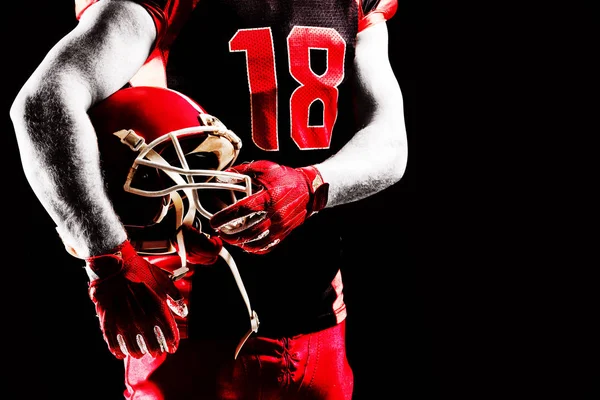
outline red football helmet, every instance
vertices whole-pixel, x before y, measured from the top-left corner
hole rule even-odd
[[[140,252],[171,252],[173,248],[157,238],[166,230],[171,232],[181,226],[184,222],[201,228],[201,217],[210,218],[214,212],[238,199],[240,195],[251,195],[251,182],[248,176],[223,171],[235,162],[241,147],[241,140],[221,122],[188,97],[176,91],[166,88],[142,86],[121,89],[89,110],[88,114],[97,134],[102,168],[108,194],[117,212]],[[173,223],[159,223],[167,219],[174,219]],[[218,191],[205,189],[223,189]]]
[[[202,217],[208,219],[217,211],[252,193],[252,185],[250,176],[223,171],[234,164],[241,148],[241,140],[219,120],[205,111],[201,106],[183,94],[171,89],[145,86],[135,86],[121,89],[91,108],[88,113],[97,135],[101,166],[108,196],[127,231],[131,242],[138,253],[159,263],[171,254],[180,258],[179,267],[169,268],[172,277],[175,281],[188,273],[182,225],[193,225],[202,232]],[[233,258],[223,246],[219,254],[229,265],[245,303],[250,320],[250,328],[240,342],[235,355],[252,332],[256,332],[259,324],[258,318],[252,307]]]

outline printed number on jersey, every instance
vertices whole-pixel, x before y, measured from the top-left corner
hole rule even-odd
[[[337,117],[338,85],[343,81],[346,43],[338,32],[331,28],[294,26],[287,38],[287,46],[290,74],[299,84],[289,99],[290,127],[289,134],[300,150],[329,148],[331,141],[331,134]],[[229,42],[229,51],[234,52],[245,52],[248,83],[250,92],[252,139],[259,148],[269,151],[279,150],[278,133],[277,78],[273,39],[270,27],[260,28],[238,30]],[[326,68],[324,73],[319,75],[311,69],[310,58],[310,51],[315,49],[326,51]],[[317,101],[322,102],[322,125],[311,125],[309,121],[310,106]]]

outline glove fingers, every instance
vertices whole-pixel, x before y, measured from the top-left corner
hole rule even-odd
[[[244,251],[250,252],[254,254],[265,254],[271,251],[275,246],[281,242],[277,237],[276,239],[264,240],[255,243],[253,242],[249,245],[243,247]]]
[[[187,225],[183,225],[184,235],[184,239],[186,247],[186,253],[188,261],[194,264],[210,265],[215,263],[223,246],[222,240],[217,236],[209,237],[193,227]]]
[[[184,232],[184,239],[186,246],[190,249],[195,250],[201,252],[214,253],[218,253],[222,247],[222,243],[218,236],[214,236],[210,237],[191,226],[185,225],[181,225]]]
[[[220,235],[223,241],[233,245],[237,245],[247,243],[249,244],[255,241],[259,241],[269,235],[269,229],[271,226],[271,219],[265,219],[260,222],[253,225],[244,230],[238,232],[234,234],[228,234],[223,231]]]
[[[140,349],[142,354],[151,354],[152,357],[155,357],[160,350],[158,345],[152,341],[152,335],[144,334],[136,334],[136,340],[138,348]]]
[[[173,346],[174,339],[176,331],[178,339],[178,329],[175,320],[168,307],[169,303],[173,301],[163,293],[159,293],[149,290],[138,290],[134,298],[136,303],[130,303],[129,307],[133,314],[142,318],[135,318],[137,329],[133,329],[129,331],[126,339],[126,343],[131,355],[136,358],[145,353],[149,353],[154,356],[160,354],[161,350],[166,351],[170,350]],[[161,270],[157,272],[153,270],[162,285],[175,288],[176,294],[180,296],[179,292],[172,281],[167,277],[165,272]],[[165,334],[160,337],[167,337],[166,344],[157,337],[155,330],[157,326],[169,327],[161,330]],[[135,346],[132,354],[130,342]],[[183,297],[177,301],[183,303]],[[154,316],[149,321],[148,316]],[[142,339],[137,335],[141,333]],[[155,267],[156,271],[160,268]]]
[[[137,344],[145,354],[150,354],[153,358],[158,356],[163,352],[169,351],[169,344],[166,340],[162,330],[160,326],[168,325],[169,321],[159,322],[155,324],[149,324],[145,326],[143,335],[139,334],[137,336]],[[176,328],[173,321],[173,326]],[[157,333],[158,330],[160,334]]]
[[[173,299],[168,295],[162,300],[158,299],[154,296],[145,303],[150,304],[154,302],[158,308],[153,314],[156,319],[152,322],[148,322],[143,325],[145,342],[148,347],[148,351],[152,354],[158,354],[160,351],[173,352],[177,349],[179,342],[179,332],[176,321],[170,311],[172,311],[181,317],[187,316],[188,309],[183,298]],[[169,285],[173,286],[176,290],[176,294],[181,297],[180,293],[174,285],[172,281],[168,280]],[[139,294],[138,298],[143,301],[145,296]],[[127,344],[129,349],[129,342]]]
[[[174,302],[183,304],[183,296],[179,290],[175,285],[172,280],[171,280],[167,278],[167,280],[162,286],[162,288],[165,292],[167,296],[171,298]]]
[[[179,290],[168,276],[167,272],[163,270],[159,267],[151,263],[148,263],[149,268],[155,280],[158,284],[163,293],[156,293],[159,295],[163,295],[165,294],[170,297],[173,301],[178,302],[183,301],[183,296]]]
[[[285,238],[304,218],[305,213],[301,213],[292,218],[284,227],[275,225],[274,226],[269,234],[258,238],[243,245],[243,249],[248,252],[251,252],[257,254],[265,254],[271,251],[275,246],[281,242],[282,238]]]
[[[262,172],[275,167],[279,167],[279,165],[273,162],[265,160],[260,160],[255,162],[243,163],[237,165],[226,170],[226,171],[240,174],[244,174],[252,176],[257,172]]]
[[[249,242],[241,247],[246,251],[256,254],[262,254],[267,253],[271,251],[273,247],[280,243],[281,239],[278,238],[279,235],[275,234],[271,235],[271,234],[264,237],[254,241]]]
[[[162,353],[167,351],[166,343],[161,342],[155,333],[155,329],[159,327],[155,325],[153,329],[146,333],[143,337],[145,343],[145,347],[148,354],[149,354],[154,358]]]
[[[156,339],[161,345],[164,351],[171,353],[174,353],[177,349],[179,344],[180,338],[178,329],[174,322],[173,322],[170,327],[163,329],[157,325],[154,328],[153,332]]]
[[[189,310],[183,298],[175,299],[173,299],[169,294],[166,300],[168,306],[170,310],[178,316],[183,318],[187,316]]]
[[[123,342],[129,355],[134,358],[138,359],[144,356],[144,353],[140,347],[138,343],[138,336],[139,332],[133,332],[129,332],[123,333],[119,335],[122,339],[121,345]],[[123,348],[122,351],[126,351]]]
[[[247,228],[259,222],[266,217],[265,204],[268,200],[266,191],[261,191],[249,197],[245,198],[226,208],[214,214],[210,221],[211,228],[230,234]]]
[[[143,328],[143,332],[133,329],[122,335],[118,335],[119,349],[121,353],[128,354],[134,358],[140,358],[149,353],[153,358],[159,355],[163,352],[174,352],[178,346],[178,341],[179,337],[176,325],[174,321],[166,321],[168,322],[155,324],[150,329],[150,324]],[[170,327],[166,329],[160,329],[161,325]]]
[[[104,339],[108,346],[111,353],[118,359],[124,359],[127,353],[124,353],[122,350],[118,340],[117,339],[117,335],[109,331],[105,331],[103,335]]]

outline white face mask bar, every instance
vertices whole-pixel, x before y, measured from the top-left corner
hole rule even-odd
[[[140,151],[129,173],[124,186],[125,191],[135,194],[148,197],[161,197],[180,190],[191,189],[226,189],[243,193],[247,196],[252,194],[251,178],[245,175],[229,172],[214,170],[189,169],[185,156],[179,142],[178,137],[190,133],[206,132],[210,134],[205,143],[210,141],[211,135],[224,136],[212,127],[192,127],[171,132],[156,139],[149,144],[145,144],[144,139],[131,130],[122,130],[114,133],[119,138],[133,150]],[[144,190],[130,186],[139,165],[155,168],[165,172],[176,184],[158,191]],[[183,168],[176,167],[170,164],[153,150],[158,144],[171,140]],[[193,192],[192,196],[194,209],[207,218],[212,217],[212,213],[208,212],[199,202],[197,194]],[[193,176],[216,177],[221,182],[193,182]],[[227,183],[228,182],[243,182],[243,184]],[[231,165],[235,158],[225,164]],[[210,142],[206,146],[209,151]],[[181,177],[186,176],[186,181]]]

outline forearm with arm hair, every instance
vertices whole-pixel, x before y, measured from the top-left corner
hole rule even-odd
[[[89,7],[76,27],[59,41],[49,52],[19,92],[11,107],[10,113],[16,135],[25,175],[34,192],[56,225],[65,244],[73,248],[79,257],[103,254],[122,243],[128,237],[105,191],[99,161],[99,153],[95,131],[87,114],[88,109],[125,85],[146,60],[156,36],[155,24],[147,11],[138,3],[127,1],[100,1]]]
[[[375,194],[399,181],[404,174],[407,158],[407,150],[405,138],[403,134],[403,118],[395,124],[381,122],[373,123],[358,131],[351,141],[340,151],[334,156],[320,164],[316,165],[326,182],[330,184],[327,208],[360,200]],[[399,131],[397,134],[381,135],[383,130],[392,131],[395,125]]]
[[[365,30],[358,35],[355,60],[356,73],[354,81],[355,87],[355,114],[357,123],[360,128],[353,137],[338,153],[316,166],[325,181],[329,183],[329,193],[327,207],[331,207],[360,200],[382,191],[401,179],[405,171],[408,152],[402,93],[388,59],[387,51],[388,41],[386,24],[380,23]]]
[[[105,193],[99,163],[99,156],[95,134],[84,108],[78,102],[61,95],[61,91],[45,88],[23,100],[22,104],[23,110],[14,120],[24,170],[26,176],[34,192],[56,224],[66,243],[72,246],[80,257],[104,253],[118,245],[126,238],[126,234]]]

